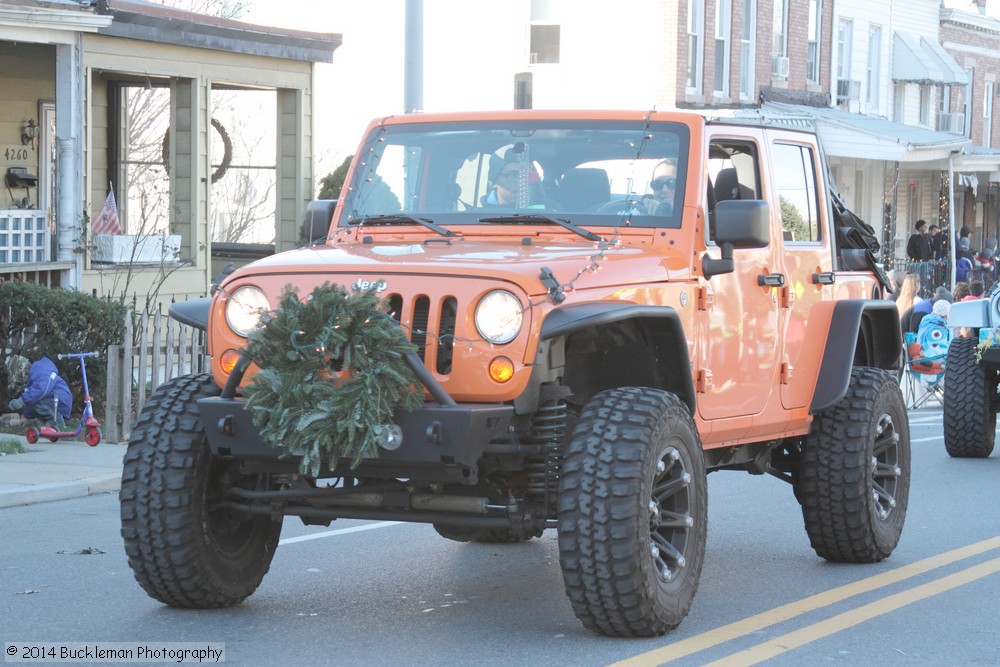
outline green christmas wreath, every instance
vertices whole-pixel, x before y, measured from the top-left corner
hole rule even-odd
[[[354,467],[363,459],[378,456],[378,437],[398,406],[412,411],[423,403],[423,391],[403,356],[416,348],[402,334],[400,324],[386,314],[385,302],[372,289],[347,292],[343,287],[327,283],[315,289],[305,301],[299,299],[297,288],[286,286],[277,311],[263,316],[262,325],[252,333],[245,353],[260,369],[244,392],[254,423],[268,442],[283,451],[283,455],[300,457],[300,472],[317,477],[324,461],[333,469],[340,459],[350,459]]]

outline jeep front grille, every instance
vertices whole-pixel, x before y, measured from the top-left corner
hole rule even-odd
[[[458,310],[457,301],[454,297],[445,297],[438,306],[432,309],[431,300],[427,295],[417,295],[408,300],[398,293],[387,296],[391,316],[404,324],[404,328],[412,343],[417,346],[417,354],[426,365],[442,375],[450,374],[452,367],[453,347]]]

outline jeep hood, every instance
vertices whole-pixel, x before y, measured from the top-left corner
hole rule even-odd
[[[574,284],[575,289],[613,285],[647,284],[690,277],[690,269],[678,251],[654,251],[647,245],[629,245],[601,251],[596,244],[533,240],[532,244],[523,244],[520,237],[510,241],[463,239],[431,239],[423,242],[355,243],[292,250],[259,260],[236,271],[229,280],[252,281],[255,276],[290,276],[308,274],[324,274],[335,281],[338,275],[370,282],[384,280],[392,284],[394,276],[421,275],[450,276],[505,281],[517,284],[528,294],[543,294],[546,290],[539,278],[541,268],[548,268],[559,282],[565,285],[579,275]],[[600,271],[588,270],[595,263]]]

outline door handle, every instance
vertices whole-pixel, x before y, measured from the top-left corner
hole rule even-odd
[[[759,286],[780,287],[785,284],[785,278],[784,274],[778,273],[773,273],[766,275],[759,275],[757,281]]]

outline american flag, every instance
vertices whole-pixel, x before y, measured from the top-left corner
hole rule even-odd
[[[108,195],[101,210],[91,223],[91,229],[94,234],[121,234],[122,230],[119,217],[113,190],[110,190]]]

